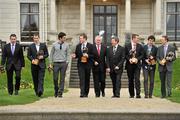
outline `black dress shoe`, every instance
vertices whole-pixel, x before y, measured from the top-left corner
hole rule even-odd
[[[43,93],[41,91],[38,93],[38,97],[41,97]]]
[[[149,98],[152,98],[152,95],[149,95]]]
[[[105,97],[105,92],[102,92],[102,97]]]
[[[137,95],[136,98],[141,98],[141,96],[139,95]]]
[[[18,90],[15,90],[15,95],[18,95]]]
[[[130,96],[129,98],[134,98],[134,96]]]
[[[97,98],[101,96],[99,95],[94,96]]]
[[[148,96],[146,94],[144,98],[148,98]]]
[[[81,95],[80,94],[80,98],[83,98],[85,96]]]

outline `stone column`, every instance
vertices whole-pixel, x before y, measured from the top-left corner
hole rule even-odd
[[[86,26],[85,22],[86,24],[85,18],[86,20],[86,7],[85,3],[86,5],[86,0],[80,0],[80,30],[81,32],[85,32],[85,24]]]
[[[156,0],[155,7],[155,34],[159,35],[160,34],[162,33],[161,22],[161,3],[162,5],[161,0]]]
[[[56,40],[57,28],[57,20],[56,5],[56,0],[51,0],[50,3],[50,32],[51,36],[50,34],[50,40],[56,41],[54,40]]]
[[[125,3],[125,43],[130,42],[131,36],[131,0],[126,0]]]

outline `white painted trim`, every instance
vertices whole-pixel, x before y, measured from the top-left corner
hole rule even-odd
[[[40,3],[42,1],[40,0],[18,0],[20,4],[21,3]]]

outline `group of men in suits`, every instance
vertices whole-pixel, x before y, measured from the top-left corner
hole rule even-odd
[[[100,96],[105,97],[105,83],[106,73],[110,74],[110,77],[112,81],[113,89],[113,94],[112,98],[120,98],[121,81],[121,77],[123,72],[124,67],[124,63],[126,60],[125,68],[127,71],[129,86],[129,92],[130,98],[141,98],[140,92],[141,94],[140,74],[141,68],[143,68],[144,82],[144,88],[145,98],[152,98],[154,85],[154,80],[156,65],[156,61],[158,64],[161,83],[161,88],[162,98],[166,98],[166,83],[167,85],[167,94],[170,98],[171,94],[172,96],[171,87],[173,65],[173,61],[176,59],[175,48],[168,44],[168,36],[162,36],[161,39],[162,45],[158,48],[154,45],[155,37],[151,35],[148,37],[148,41],[147,45],[142,46],[139,42],[139,35],[133,33],[131,42],[125,45],[125,48],[119,44],[120,41],[118,37],[111,37],[111,45],[108,49],[107,46],[102,43],[102,36],[96,36],[95,39],[94,44],[87,42],[87,35],[83,33],[79,37],[79,43],[76,47],[75,53],[72,54],[72,58],[77,58],[78,60],[77,65],[80,82],[80,98],[88,97],[90,84],[90,75],[92,70],[93,75],[95,96],[100,98]],[[5,45],[2,54],[2,59],[1,64],[4,68],[6,64],[8,92],[11,96],[13,93],[13,71],[16,75],[15,91],[15,95],[17,95],[20,87],[21,71],[25,64],[23,52],[22,47],[17,42],[17,38],[15,34],[10,34],[10,43]],[[64,43],[66,34],[62,32],[58,36],[58,41],[55,43],[53,45],[50,56],[50,65],[53,70],[54,87],[55,93],[55,97],[62,97],[64,89],[64,84],[65,74],[69,60],[69,44]],[[49,56],[47,47],[45,43],[40,43],[40,39],[39,34],[34,34],[33,39],[33,43],[29,46],[28,51],[27,57],[31,62],[31,72],[33,80],[35,94],[40,97],[43,95],[44,88],[43,87],[46,66],[45,59]],[[60,82],[58,87],[58,80],[59,70],[61,74]],[[150,78],[150,83],[148,88],[148,78]]]
[[[15,93],[13,94],[17,95],[19,94],[21,75],[22,68],[26,67],[25,66],[25,62],[22,48],[20,44],[18,43],[17,42],[17,38],[15,34],[11,34],[10,37],[10,43],[6,44],[3,49],[2,53],[2,57],[1,64],[6,70],[7,76],[7,83],[8,91],[9,95],[12,95],[14,90],[13,83],[13,75],[14,71],[16,75],[15,78],[16,79],[15,86]],[[28,51],[27,57],[31,62],[31,70],[34,86],[35,94],[40,97],[43,93],[43,87],[45,71],[46,66],[45,61],[45,60],[48,56],[48,51],[45,43],[40,43],[39,39],[39,34],[34,34],[33,39],[34,42],[29,46]]]
[[[94,85],[95,96],[100,98],[100,95],[105,96],[105,82],[106,74],[109,73],[112,81],[113,89],[113,94],[112,98],[120,98],[121,81],[121,77],[123,72],[123,65],[126,60],[125,67],[127,71],[129,87],[129,92],[130,98],[141,98],[141,87],[140,76],[141,68],[143,69],[144,83],[144,88],[145,98],[152,98],[154,85],[154,80],[156,65],[156,61],[159,66],[159,71],[161,83],[161,88],[162,98],[166,97],[166,81],[167,83],[168,96],[171,96],[171,91],[172,69],[172,65],[174,60],[176,59],[175,50],[173,47],[168,44],[168,36],[162,36],[161,39],[162,45],[158,48],[154,45],[155,39],[154,35],[149,36],[148,39],[147,45],[142,46],[139,42],[139,35],[135,34],[132,34],[132,38],[131,42],[127,44],[123,48],[119,43],[119,37],[111,37],[111,45],[108,49],[102,42],[102,36],[96,36],[95,38],[94,45],[87,42],[87,34],[81,34],[79,38],[80,42],[76,47],[75,53],[71,56],[74,58],[78,58],[77,66],[80,80],[80,97],[88,97],[89,90],[90,76],[91,69],[92,69]],[[150,83],[148,86],[148,83],[150,77]]]

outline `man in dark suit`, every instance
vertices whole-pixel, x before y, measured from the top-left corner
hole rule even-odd
[[[115,37],[114,36],[111,40],[111,45],[108,51],[107,58],[107,72],[110,72],[110,76],[112,81],[113,87],[113,94],[112,98],[119,98],[120,96],[121,82],[121,78],[123,71],[123,66],[125,59],[125,52],[124,47],[123,47],[118,44],[119,42],[119,38]]]
[[[92,44],[88,43],[87,40],[87,35],[83,33],[84,34],[80,34],[79,38],[80,42],[76,47],[75,54],[72,55],[73,58],[78,58],[77,69],[78,67],[78,72],[80,80],[80,96],[81,98],[86,97],[88,97],[89,92],[90,76],[93,60],[93,49]]]
[[[168,42],[168,37],[166,36],[162,36],[160,40],[161,40],[162,45],[159,47],[158,48],[157,55],[156,57],[159,64],[159,68],[158,66],[159,72],[161,83],[161,90],[162,98],[165,98],[166,96],[166,81],[167,83],[167,93],[168,97],[170,97],[172,93],[171,90],[172,73],[173,69],[173,61],[176,59],[175,48],[169,45]]]
[[[102,45],[102,40],[101,36],[96,36],[95,40],[95,44],[93,44],[93,51],[94,55],[93,70],[92,68],[93,73],[94,87],[96,97],[100,97],[101,92],[102,93],[102,97],[105,97],[105,84],[106,68],[106,61],[105,63],[106,55],[106,47],[103,43]]]
[[[2,53],[2,59],[1,64],[3,67],[6,63],[7,80],[8,87],[8,91],[9,95],[12,95],[13,93],[13,73],[14,71],[16,75],[15,80],[16,78],[15,89],[15,95],[18,95],[19,87],[20,89],[21,72],[22,67],[26,66],[25,65],[23,51],[20,45],[16,42],[17,40],[17,38],[15,34],[11,34],[10,37],[10,43],[5,45],[3,50]]]
[[[136,88],[136,98],[141,98],[140,93],[140,75],[141,65],[141,61],[143,57],[144,54],[142,45],[141,45],[138,43],[139,39],[139,35],[135,34],[132,34],[132,38],[131,43],[129,43],[125,45],[126,61],[126,67],[128,76],[129,86],[129,90],[130,98],[134,98],[135,94],[134,87]],[[135,81],[135,87],[134,84],[134,79]]]
[[[33,38],[34,42],[35,43],[32,43],[29,47],[27,56],[28,58],[31,62],[31,71],[34,85],[34,89],[37,96],[41,97],[42,93],[43,95],[43,89],[44,91],[43,87],[45,71],[46,66],[45,59],[49,56],[46,44],[42,43],[40,43],[39,39],[39,34],[34,34]]]
[[[148,41],[147,45],[144,46],[144,55],[142,63],[143,63],[143,67],[144,83],[144,88],[145,98],[152,98],[153,91],[154,85],[154,80],[156,65],[156,61],[157,47],[154,45],[153,44],[155,41],[155,37],[152,35],[148,37]],[[150,79],[149,90],[148,87],[148,77]]]

